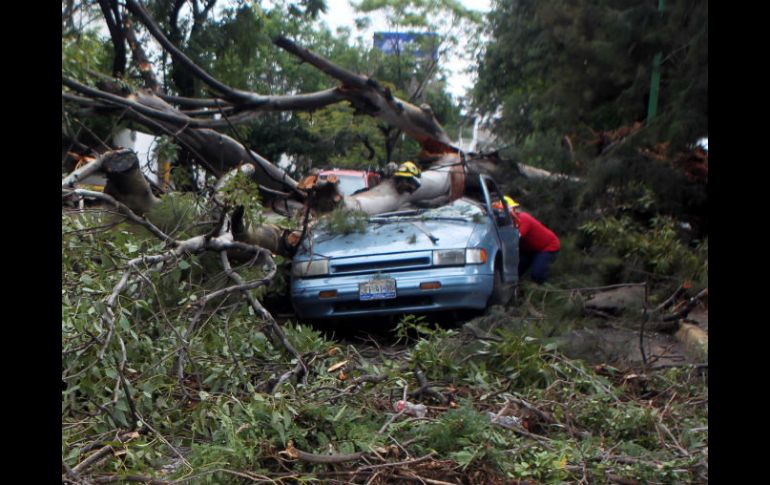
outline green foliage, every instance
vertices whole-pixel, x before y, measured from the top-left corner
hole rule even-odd
[[[278,460],[278,453],[289,445],[318,454],[381,450],[395,441],[415,456],[435,451],[433,466],[443,463],[475,484],[521,479],[550,483],[578,482],[585,468],[591,481],[602,483],[606,471],[645,482],[684,483],[700,480],[697,461],[708,439],[708,386],[690,369],[673,369],[648,376],[647,394],[631,390],[620,380],[560,354],[549,338],[565,315],[578,315],[581,302],[551,293],[542,304],[572,306],[561,315],[551,313],[535,322],[514,313],[492,313],[471,323],[489,331],[489,338],[474,338],[464,329],[445,329],[422,317],[404,316],[395,332],[400,341],[397,350],[328,340],[317,328],[291,322],[281,324],[288,340],[303,356],[310,370],[306,381],[290,379],[269,395],[261,388],[297,365],[265,332],[260,318],[236,295],[215,299],[203,311],[199,325],[184,337],[204,295],[230,284],[215,254],[185,255],[161,268],[138,264],[143,276],[134,273],[114,303],[115,325],[109,341],[104,302],[124,275],[127,260],[169,250],[143,230],[117,223],[116,217],[89,213],[62,215],[62,459],[71,467],[85,459],[84,444],[113,441],[117,430],[131,429],[139,418],[154,428],[89,470],[98,475],[149,475],[207,483],[232,483],[233,472],[270,475],[290,473],[296,482],[326,481],[330,467]],[[572,161],[554,142],[573,125],[582,134],[630,120],[643,110],[639,97],[648,80],[646,55],[667,46],[668,37],[637,40],[639,19],[653,23],[650,7],[603,2],[579,12],[580,5],[518,2],[513,16],[513,2],[501,2],[491,25],[498,41],[489,49],[480,86],[505,107],[500,132],[515,135],[517,159],[564,168]],[[353,71],[372,74],[400,98],[411,99],[420,80],[430,80],[412,102],[427,102],[451,134],[460,112],[447,92],[443,73],[411,55],[385,56],[340,30],[336,36],[310,22],[325,6],[319,1],[226,4],[198,23],[185,8],[176,34],[168,26],[171,0],[146,2],[162,26],[187,54],[220,79],[236,87],[271,94],[314,91],[334,86],[334,81],[269,43],[280,32]],[[584,194],[572,186],[516,185],[507,189],[546,223],[566,233],[582,226],[580,234],[565,237],[558,264],[598,278],[614,278],[630,268],[707,279],[707,239],[693,251],[680,241],[675,226],[688,198],[682,189],[679,208],[663,208],[669,194],[665,169],[645,177],[632,177],[624,170],[628,156],[590,166],[597,184]],[[296,167],[330,165],[361,168],[415,152],[415,141],[389,143],[395,132],[341,104],[310,114],[270,113],[239,129],[238,136],[273,161],[289,154]],[[696,41],[669,56],[668,91],[657,129],[670,129],[685,138],[702,119],[670,122],[676,106],[691,103],[699,114],[707,76],[702,76],[703,44]],[[386,11],[392,24],[424,32],[447,24],[457,30],[444,33],[442,55],[474,22],[454,1],[362,1],[361,12]],[[184,238],[209,231],[211,214],[190,194],[167,194],[149,216],[165,231]],[[109,72],[110,41],[70,29],[62,40],[64,74],[84,80],[87,69]],[[426,419],[395,419],[380,433],[404,387],[413,391],[421,385],[412,371],[418,364],[433,387],[451,398],[455,405],[430,408]],[[541,441],[491,423],[486,412],[496,412],[513,399],[524,399],[552,415],[555,420],[528,431],[548,438]],[[223,193],[227,204],[249,207],[248,224],[261,224],[262,208],[253,183],[241,174],[230,180]],[[331,233],[346,234],[365,230],[367,215],[337,210],[321,223]],[[183,77],[169,66],[170,93],[203,94],[196,80],[190,93]],[[685,4],[671,7],[671,23],[695,22],[705,9],[696,7],[688,21]],[[663,424],[691,454],[690,458],[660,443]],[[281,272],[271,287],[254,291],[258,299],[286,291],[286,277]],[[233,265],[247,281],[264,277],[264,269]],[[606,459],[609,452],[638,458],[639,462],[621,466]],[[156,148],[156,157],[176,159],[176,151],[163,140]],[[178,460],[169,447],[182,451],[187,462],[166,473],[158,471]],[[174,364],[183,347],[188,355],[181,382]],[[605,218],[577,213],[578,209],[604,209]],[[694,39],[688,27],[675,41],[682,46]],[[383,377],[377,384],[350,381],[365,375]],[[112,128],[107,125],[94,131],[100,136]],[[418,400],[434,404],[425,393]]]
[[[179,192],[170,192],[160,199],[147,215],[148,219],[165,232],[175,237],[186,236],[204,232],[208,227],[197,225],[206,214],[205,209],[198,198],[194,194]]]
[[[263,216],[264,208],[261,203],[257,186],[251,178],[245,173],[239,170],[232,176],[228,178],[219,191],[221,202],[230,207],[244,206],[244,219],[245,227],[259,226],[263,224],[264,220]]]
[[[322,230],[331,234],[338,235],[346,235],[354,233],[365,233],[368,225],[368,216],[365,212],[357,211],[339,207],[329,213],[324,215],[319,221],[319,225]]]
[[[595,245],[588,247],[585,240],[587,236],[579,231],[561,237],[561,247],[558,257],[552,266],[553,284],[559,287],[568,288],[594,287],[626,281],[624,278],[633,277],[626,272],[626,261],[612,249],[603,245]],[[565,309],[570,313],[569,308],[579,310],[581,306],[580,301],[570,301]]]
[[[708,4],[701,2],[681,2],[667,5],[664,13],[658,13],[655,3],[636,0],[606,0],[598,2],[526,1],[503,0],[497,3],[489,16],[488,33],[492,38],[479,62],[479,79],[474,91],[477,104],[491,111],[502,106],[502,117],[495,128],[498,134],[516,144],[529,161],[537,162],[550,156],[564,157],[557,150],[563,135],[572,133],[578,159],[584,160],[592,155],[590,146],[595,131],[614,129],[646,119],[652,60],[658,51],[667,61],[663,63],[659,115],[649,130],[655,132],[657,140],[671,140],[676,147],[682,147],[707,134],[708,40],[707,30]]]
[[[62,36],[62,69],[63,75],[82,81],[88,79],[88,70],[98,71],[107,70],[111,67],[111,57],[109,47],[109,41],[99,37],[96,32],[90,31]]]
[[[299,63],[294,56],[274,45],[271,41],[278,35],[284,35],[349,70],[372,76],[401,98],[416,104],[429,103],[438,119],[451,134],[459,118],[459,108],[447,92],[442,61],[438,67],[409,55],[386,56],[371,46],[370,39],[354,39],[348,30],[332,33],[315,19],[327,7],[323,1],[277,1],[264,6],[247,2],[228,2],[206,11],[182,8],[174,15],[176,2],[153,0],[146,6],[171,41],[195,62],[221,81],[236,88],[272,95],[315,92],[336,86],[335,80],[307,63]],[[286,156],[292,163],[290,171],[303,176],[310,167],[330,167],[369,168],[383,165],[389,161],[411,158],[419,149],[418,143],[372,117],[354,115],[353,109],[344,104],[338,104],[312,113],[267,113],[247,125],[238,126],[237,138],[249,146],[256,147],[262,156],[275,162]],[[64,72],[83,80],[87,69],[108,73],[110,69],[111,44],[108,37],[79,33],[62,39]],[[461,26],[479,19],[455,2],[421,2],[407,2],[398,8],[416,9],[407,19],[399,17],[399,22],[420,23],[422,30],[437,31],[437,24],[448,25],[442,36],[442,46],[457,45],[456,33]],[[167,80],[167,93],[193,97],[207,95],[201,82],[173,61],[155,66],[158,77]],[[177,187],[189,187],[192,174],[176,169],[173,174]],[[384,4],[362,6],[370,13],[388,7]]]
[[[457,58],[471,59],[468,39],[473,38],[480,21],[479,15],[453,0],[363,0],[353,6],[360,15],[356,21],[361,25],[370,24],[370,16],[375,15],[386,20],[391,31],[433,34],[416,40],[414,45],[406,44],[392,54],[385,54],[377,50],[371,50],[366,71],[400,98],[418,105],[425,103],[431,106],[432,111],[448,133],[456,133],[460,119],[460,108],[447,92],[446,78],[448,74],[447,66]],[[382,130],[385,136],[386,161],[401,161],[413,157],[419,148],[413,139],[401,140],[400,131],[383,125]],[[438,60],[416,55],[419,49],[437,52]]]
[[[464,469],[468,468],[472,463],[479,464],[485,462],[503,469],[507,461],[505,454],[505,447],[508,443],[501,432],[493,428],[489,418],[476,410],[470,402],[462,402],[458,408],[447,411],[425,429],[425,441],[430,450],[451,457]]]
[[[412,337],[412,335],[425,336],[431,336],[435,331],[429,325],[424,315],[417,316],[410,314],[406,314],[401,317],[394,330],[395,335],[399,341],[409,341]]]
[[[430,380],[461,389],[473,389],[473,400],[459,399],[458,407],[439,414],[436,419],[407,434],[418,438],[421,453],[435,452],[440,456],[449,456],[464,469],[491,469],[512,479],[533,479],[548,483],[562,483],[570,478],[567,463],[590,463],[602,455],[598,448],[615,442],[625,453],[640,460],[639,466],[626,466],[623,475],[648,480],[660,480],[670,476],[682,480],[682,470],[694,462],[670,457],[666,464],[656,468],[643,463],[661,457],[657,429],[662,420],[687,418],[688,427],[699,430],[707,418],[685,404],[686,398],[671,409],[677,418],[663,416],[645,400],[617,399],[623,389],[578,361],[569,361],[531,335],[535,329],[511,319],[497,321],[496,341],[472,341],[457,332],[426,327],[424,321],[413,318],[403,319],[400,328],[417,331],[420,336],[411,353],[412,362],[419,363]],[[557,421],[571,420],[573,424],[590,431],[580,440],[566,433],[551,435],[552,440],[542,446],[531,442],[527,446],[515,432],[493,425],[482,410],[499,411],[502,388],[516,390],[515,395],[535,403],[543,398],[558,404],[551,411]],[[692,378],[677,370],[652,377],[649,386],[687,396],[697,395],[703,389],[694,384]],[[604,465],[591,465],[592,473],[603,473]],[[485,318],[470,323],[483,327]],[[704,446],[696,438],[694,446]],[[674,388],[667,388],[681,378]],[[667,398],[661,397],[663,405]]]
[[[654,215],[659,214],[701,225],[707,221],[707,191],[705,185],[690,182],[683,173],[664,162],[650,159],[641,155],[631,146],[622,151],[597,160],[591,164],[587,176],[587,182],[576,204],[582,209],[595,208],[610,214],[631,214],[637,219],[648,220]]]
[[[290,443],[302,450],[333,450],[337,453],[350,453],[380,445],[384,439],[373,432],[377,426],[376,415],[364,407],[352,407],[347,405],[337,408],[330,406],[315,406],[291,396],[284,395],[273,397],[256,394],[242,400],[224,396],[212,397],[210,420],[213,430],[211,442],[194,446],[190,458],[191,464],[202,469],[211,468],[216,469],[217,465],[224,462],[237,469],[249,469],[253,472],[267,472],[271,461],[269,456],[287,447]],[[227,476],[214,477],[213,484]]]
[[[688,248],[681,242],[677,230],[677,222],[670,218],[662,216],[652,218],[649,227],[635,222],[629,217],[607,217],[583,224],[580,229],[591,238],[594,244],[605,245],[610,248],[629,265],[635,265],[642,269],[659,275],[672,276],[676,275],[683,279],[695,280],[699,281],[707,277],[707,265],[708,245],[707,240],[699,244],[695,250]]]
[[[156,138],[153,148],[153,158],[156,160],[170,163],[173,165],[177,159],[179,150],[179,146],[175,144],[174,140],[170,137],[163,135]]]
[[[365,169],[384,165],[385,155],[382,134],[375,119],[368,116],[355,116],[353,108],[342,104],[335,104],[311,113],[298,113],[299,119],[306,124],[308,133],[312,136],[315,146],[318,151],[314,157],[315,163],[325,167],[349,168],[354,169]]]
[[[619,403],[612,405],[609,398],[598,396],[583,400],[573,408],[576,417],[580,424],[595,430],[605,438],[620,441],[631,441],[647,449],[654,449],[658,444],[657,437],[655,433],[655,415],[656,410],[639,406],[635,403]]]
[[[315,328],[289,322],[281,325],[292,345],[305,357],[310,373],[307,383],[291,380],[270,395],[260,391],[257,384],[275,378],[295,365],[282,349],[273,345],[248,305],[234,299],[210,304],[203,323],[189,337],[184,393],[173,366],[181,340],[202,295],[227,283],[219,268],[208,268],[205,255],[191,256],[157,273],[145,268],[145,278],[134,278],[117,300],[115,333],[102,359],[98,359],[106,329],[103,321],[104,301],[122,276],[126,257],[163,252],[163,244],[123,225],[109,226],[110,217],[87,214],[63,215],[62,291],[62,457],[71,467],[86,457],[78,451],[95,437],[113,438],[116,429],[131,428],[133,419],[129,398],[139,414],[163,439],[151,432],[124,446],[124,458],[97,465],[94,473],[148,475],[177,460],[164,441],[182,451],[192,470],[181,464],[165,477],[172,480],[199,473],[201,483],[228,483],[232,477],[226,470],[269,475],[286,471],[275,462],[278,453],[289,446],[317,454],[383,450],[395,439],[415,457],[430,453],[467,476],[536,480],[543,483],[563,483],[577,479],[570,466],[586,464],[589,473],[600,478],[606,470],[637,480],[672,482],[694,481],[697,469],[696,458],[707,443],[707,407],[688,403],[708,397],[703,385],[691,370],[677,369],[649,375],[647,386],[655,400],[635,398],[622,381],[598,374],[590,366],[564,358],[548,341],[550,322],[534,323],[507,313],[492,313],[470,323],[491,334],[489,339],[471,338],[469,332],[432,325],[425,317],[405,316],[395,330],[407,346],[394,353],[331,341]],[[417,390],[419,383],[411,371],[418,364],[434,389],[442,391],[457,403],[449,408],[430,408],[428,419],[397,419],[379,434],[404,386]],[[521,398],[550,413],[559,424],[528,430],[550,439],[542,443],[490,422],[487,412],[498,413],[506,401]],[[299,481],[320,480],[327,466],[285,461]],[[694,456],[686,459],[660,444],[659,429],[663,423]],[[601,458],[607,449],[640,460],[638,464],[619,467]],[[350,387],[350,379],[367,374],[383,376],[383,382]],[[119,363],[125,347],[127,391],[120,385]],[[238,269],[246,279],[260,278],[260,269]],[[329,367],[346,360],[345,378]],[[579,433],[568,432],[567,426],[578,427]]]

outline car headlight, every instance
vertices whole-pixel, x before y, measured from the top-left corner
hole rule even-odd
[[[329,268],[328,259],[317,259],[315,260],[296,262],[292,264],[292,275],[296,277],[306,277],[323,275],[328,274]]]
[[[437,250],[433,251],[433,266],[465,265],[465,249],[454,249],[452,250]]]
[[[483,264],[487,262],[487,255],[485,249],[481,248],[469,248],[465,249],[441,250],[433,250],[433,266],[452,266],[470,264]]]
[[[487,262],[487,255],[485,249],[481,248],[467,248],[465,256],[466,264],[483,264]]]

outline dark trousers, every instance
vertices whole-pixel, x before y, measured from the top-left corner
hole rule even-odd
[[[531,274],[532,280],[539,284],[546,282],[548,278],[549,270],[550,266],[556,258],[558,251],[552,252],[530,252],[520,251],[519,272],[520,280],[526,272],[531,269]]]

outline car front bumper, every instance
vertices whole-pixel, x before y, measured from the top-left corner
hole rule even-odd
[[[298,279],[292,280],[291,291],[292,302],[296,312],[302,318],[335,318],[374,315],[382,315],[460,309],[485,309],[493,288],[493,275],[483,273],[485,266],[467,265],[459,267],[434,268],[377,275],[368,274]],[[380,278],[392,278],[396,280],[396,298],[381,300],[359,301],[359,284]],[[420,283],[440,282],[441,288],[421,290]],[[319,292],[337,290],[335,297],[321,298]]]

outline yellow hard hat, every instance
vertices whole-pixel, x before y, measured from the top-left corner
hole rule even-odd
[[[519,206],[520,204],[508,196],[504,196],[504,198],[507,204],[510,208],[514,208]]]
[[[511,198],[507,196],[504,196],[505,201],[510,209],[514,209],[514,208],[519,206],[519,204]],[[502,201],[498,200],[492,204],[492,207],[496,209],[501,210],[503,209],[503,205]]]
[[[411,161],[406,161],[399,166],[397,171],[394,174],[394,176],[401,177],[420,177],[421,175],[420,169]]]

